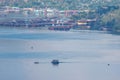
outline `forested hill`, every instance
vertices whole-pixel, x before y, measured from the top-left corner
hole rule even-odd
[[[120,0],[0,0],[0,6],[8,6],[23,7],[35,7],[42,8],[47,7],[52,8],[56,8],[61,10],[62,8],[62,10],[67,9],[79,9],[77,10],[82,9],[87,9],[85,8],[90,9],[97,8],[97,6],[107,6],[105,5],[114,6],[114,5],[119,6],[120,4],[119,5],[120,1]]]

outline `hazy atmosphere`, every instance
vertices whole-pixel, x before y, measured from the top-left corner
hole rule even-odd
[[[0,0],[0,80],[120,80],[120,25],[119,21],[120,21],[120,0]]]

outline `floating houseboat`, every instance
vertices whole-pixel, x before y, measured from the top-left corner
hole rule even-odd
[[[52,30],[57,30],[62,31],[66,31],[70,30],[72,26],[66,25],[63,25],[59,26],[52,26],[47,29]]]

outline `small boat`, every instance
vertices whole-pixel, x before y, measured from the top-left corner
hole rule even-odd
[[[51,61],[53,62],[50,62],[54,65],[58,65],[60,63],[59,60],[55,60],[57,59]]]
[[[39,64],[39,62],[34,62],[34,64]]]

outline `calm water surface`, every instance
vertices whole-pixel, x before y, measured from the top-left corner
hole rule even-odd
[[[0,80],[120,80],[120,36],[118,35],[109,34],[105,32],[95,31],[66,31],[68,32],[60,31],[46,31],[37,29],[7,28],[0,28]],[[58,59],[62,62],[64,62],[57,65],[52,65],[51,62],[54,59]],[[39,62],[39,64],[34,64],[35,61]]]

